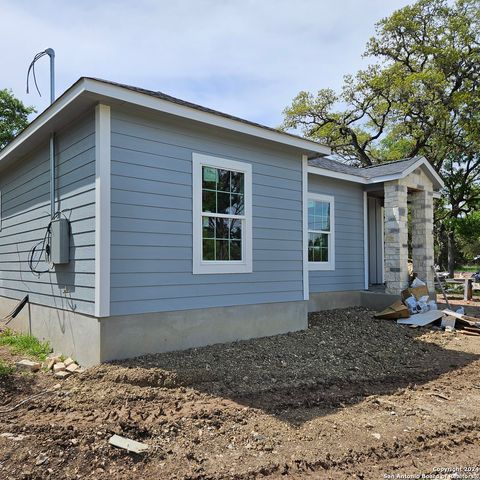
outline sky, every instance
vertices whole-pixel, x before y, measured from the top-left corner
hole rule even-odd
[[[362,57],[366,43],[373,34],[375,22],[413,1],[409,0],[124,0],[41,0],[0,0],[0,89],[7,88],[28,105],[34,105],[39,114],[49,105],[49,68],[48,57],[41,58],[35,67],[42,97],[31,87],[29,96],[25,93],[27,68],[36,53],[50,47],[56,51],[56,95],[60,95],[81,76],[97,77],[159,91],[240,117],[274,127],[281,124],[283,110],[300,90],[314,91],[323,88],[340,89],[345,74],[354,73],[367,64]]]

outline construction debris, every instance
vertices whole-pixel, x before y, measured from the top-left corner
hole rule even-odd
[[[455,332],[456,328],[460,328],[465,334],[480,335],[480,318],[466,316],[463,307],[459,308],[456,312],[450,309],[439,311],[436,302],[430,299],[427,286],[419,279],[414,274],[411,286],[401,292],[401,299],[396,302],[382,311],[374,315],[375,318],[386,319],[396,319],[398,324],[408,325],[414,328],[428,325],[441,319],[441,328],[450,333]],[[445,299],[450,308],[445,292],[443,292]]]
[[[397,323],[407,325],[413,325],[424,326],[434,322],[435,321],[442,318],[444,314],[442,311],[436,310],[432,310],[426,312],[413,315],[407,319],[401,319],[397,320]]]
[[[478,318],[470,316],[457,312],[447,309],[443,310],[444,315],[450,316],[456,318],[458,322],[464,325],[480,329],[480,318]]]
[[[63,362],[65,365],[67,367],[74,363],[75,363],[73,359],[69,357],[70,358],[68,358]]]
[[[70,373],[73,373],[80,368],[75,362],[71,363],[66,367],[66,371]]]
[[[444,315],[441,322],[441,327],[445,329],[448,327],[449,328],[455,328],[455,324],[456,320],[455,317],[448,315]]]
[[[437,282],[441,290],[446,304],[449,309],[451,309],[451,305],[450,304],[444,288],[442,283],[434,266],[432,264],[432,269]]]
[[[57,373],[61,371],[64,371],[66,368],[65,364],[62,362],[58,362],[53,365],[53,369],[54,373]]]
[[[143,443],[120,436],[115,434],[109,439],[108,443],[119,448],[125,449],[129,452],[132,452],[138,454],[142,453],[148,450],[149,446]]]
[[[53,370],[53,372],[56,377],[64,379],[71,375],[73,373],[82,373],[86,370],[83,369],[70,357],[62,361],[62,356],[58,354],[53,354],[46,358],[46,361],[44,365],[47,370]]]
[[[403,303],[401,300],[399,300],[393,304],[382,311],[374,315],[375,318],[384,319],[392,319],[407,318],[410,316],[408,308]]]
[[[33,361],[27,359],[23,359],[23,360],[18,361],[15,363],[17,370],[33,372],[39,371],[41,367],[41,363]]]

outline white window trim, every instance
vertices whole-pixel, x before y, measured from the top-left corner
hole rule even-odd
[[[249,273],[253,272],[252,265],[252,172],[252,168],[251,164],[202,154],[194,152],[192,156],[193,168],[192,189],[193,209],[193,274],[217,274],[240,273]],[[208,166],[216,168],[236,171],[244,173],[244,191],[245,213],[244,224],[242,230],[242,261],[202,261],[202,166]]]
[[[334,198],[333,196],[309,192],[306,207],[308,217],[308,200],[316,200],[330,203],[330,230],[328,247],[329,257],[329,262],[308,262],[309,270],[313,271],[326,270],[335,270],[335,213]],[[307,237],[309,232],[308,225],[308,219],[307,222]],[[307,256],[308,254],[308,242],[307,244]]]

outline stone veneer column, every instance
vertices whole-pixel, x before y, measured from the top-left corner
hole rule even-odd
[[[400,182],[402,181],[389,181],[384,184],[385,232],[385,271],[386,293],[399,294],[402,290],[408,286],[408,230],[407,187]]]
[[[418,278],[425,282],[430,293],[434,292],[434,277],[432,269],[434,253],[433,242],[433,192],[429,190],[424,190],[411,193],[412,207],[412,250],[413,270],[418,274]]]

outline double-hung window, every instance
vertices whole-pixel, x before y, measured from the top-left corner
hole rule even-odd
[[[310,270],[334,270],[335,264],[334,221],[334,198],[331,196],[309,193],[308,198],[308,258]]]
[[[250,164],[201,154],[193,153],[193,274],[224,273],[248,273],[252,271],[252,172]]]

